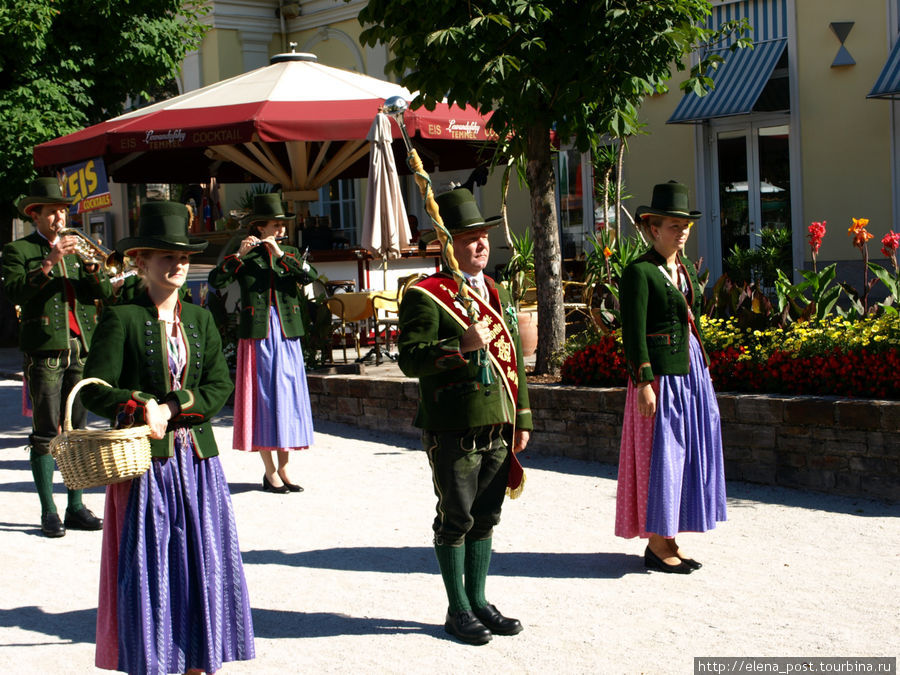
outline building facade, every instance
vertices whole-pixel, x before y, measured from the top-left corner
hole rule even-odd
[[[794,269],[811,266],[807,229],[811,221],[828,221],[828,231],[818,256],[819,264],[838,262],[838,276],[853,283],[862,276],[860,257],[846,233],[852,218],[869,218],[869,230],[879,238],[896,226],[900,206],[897,104],[889,99],[900,90],[900,55],[896,48],[900,18],[897,0],[724,0],[712,2],[711,27],[730,19],[747,18],[753,29],[754,49],[728,54],[715,76],[716,87],[706,98],[681,94],[679,77],[670,82],[669,92],[648,99],[641,110],[649,135],[630,139],[624,177],[632,194],[642,196],[629,205],[633,208],[650,193],[654,183],[674,178],[689,185],[695,202],[704,215],[691,244],[693,254],[704,258],[714,280],[721,274],[725,257],[733,245],[758,248],[764,228],[786,228],[790,233],[790,251]],[[873,260],[878,254],[877,240],[872,242]]]

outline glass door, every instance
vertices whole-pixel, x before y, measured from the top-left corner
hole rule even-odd
[[[711,178],[713,207],[710,222],[712,229],[710,241],[715,260],[709,262],[714,275],[728,270],[726,259],[752,261],[750,275],[757,280],[761,273],[770,286],[776,265],[789,273],[792,267],[791,179],[790,174],[789,125],[758,121],[739,125],[721,123],[713,125],[710,130],[711,165],[714,170]],[[752,252],[765,249],[766,255],[753,257]]]

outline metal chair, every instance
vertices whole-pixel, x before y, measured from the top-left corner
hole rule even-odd
[[[396,360],[398,355],[390,353],[391,332],[399,330],[399,307],[404,295],[409,288],[419,281],[428,276],[422,273],[418,273],[399,278],[396,296],[384,295],[377,294],[373,296],[375,345],[376,353],[376,364],[380,363],[382,354],[379,345],[379,336],[384,331],[384,355],[392,360]]]

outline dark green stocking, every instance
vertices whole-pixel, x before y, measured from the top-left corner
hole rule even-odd
[[[435,544],[435,550],[449,602],[449,608],[451,613],[471,610],[463,581],[464,565],[466,550],[465,546],[452,546]]]
[[[481,608],[488,604],[485,595],[486,580],[490,563],[492,538],[474,541],[467,540],[465,546],[464,572],[465,576],[465,590],[469,601],[474,608]]]
[[[51,454],[36,454],[32,451],[30,460],[34,481],[41,504],[42,515],[58,512],[53,499],[53,474],[55,467],[55,462]]]

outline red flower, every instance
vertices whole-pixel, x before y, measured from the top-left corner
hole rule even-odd
[[[820,222],[812,222],[808,228],[809,238],[811,248],[813,255],[817,255],[823,238],[826,233],[826,221],[822,221]]]
[[[891,231],[881,239],[882,247],[881,251],[887,258],[894,258],[900,245],[900,233],[896,233]]]

